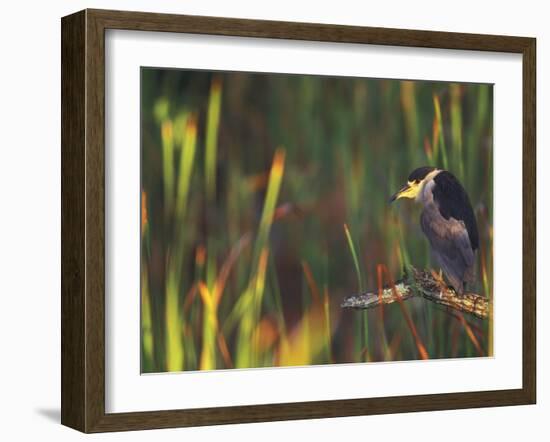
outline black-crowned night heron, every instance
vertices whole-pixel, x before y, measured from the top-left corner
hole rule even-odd
[[[450,283],[459,294],[464,293],[465,283],[474,283],[475,267],[475,254],[479,244],[478,231],[475,216],[467,194],[460,182],[450,172],[432,167],[422,167],[415,170],[409,175],[407,184],[392,196],[390,202],[400,198],[407,198],[414,199],[423,206],[420,222],[422,230],[429,240],[433,254]]]

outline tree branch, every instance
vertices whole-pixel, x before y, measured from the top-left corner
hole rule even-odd
[[[448,286],[441,280],[433,276],[431,272],[417,269],[411,266],[410,271],[404,278],[393,285],[384,287],[381,294],[369,292],[346,297],[341,305],[342,308],[367,309],[378,307],[383,304],[390,304],[399,300],[406,300],[415,297],[421,297],[429,301],[463,312],[471,314],[481,319],[487,319],[489,315],[489,302],[487,298],[478,294],[472,293],[457,294],[453,288]]]

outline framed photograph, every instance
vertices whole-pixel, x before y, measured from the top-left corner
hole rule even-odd
[[[96,10],[87,10],[62,18],[62,423],[84,432],[96,432],[529,404],[536,403],[535,309],[536,277],[535,38]]]

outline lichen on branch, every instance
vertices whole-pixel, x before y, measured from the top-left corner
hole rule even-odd
[[[446,307],[476,316],[481,319],[487,319],[489,315],[489,300],[484,296],[474,293],[459,294],[451,287],[445,284],[441,278],[429,271],[417,269],[411,266],[403,278],[394,284],[385,286],[378,292],[368,292],[346,297],[341,304],[341,308],[362,309],[376,308],[381,305],[409,299],[415,297],[421,297],[427,300]]]

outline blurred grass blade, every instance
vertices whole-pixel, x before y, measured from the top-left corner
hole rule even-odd
[[[356,337],[355,342],[355,351],[357,360],[362,361],[364,357],[367,362],[371,358],[368,350],[369,344],[369,329],[367,312],[365,310],[360,316],[356,316],[355,319],[356,323],[355,328]],[[364,288],[363,279],[361,269],[359,265],[358,256],[350,231],[346,223],[344,225],[344,229],[347,241],[352,257],[358,282],[358,287],[359,293],[364,293]],[[360,341],[362,337],[363,342]]]
[[[310,267],[306,261],[302,261],[302,266],[305,277],[311,293],[312,297],[314,303],[320,303],[321,301],[320,292],[318,287],[313,277]]]
[[[208,105],[206,128],[206,135],[204,163],[205,168],[204,172],[205,180],[206,199],[209,204],[214,204],[216,199],[217,154],[219,125],[221,109],[222,89],[221,77],[215,75],[211,82]],[[217,257],[217,246],[213,236],[209,235],[207,240],[206,284],[212,291],[217,272],[216,255]],[[212,220],[207,225],[213,225]]]
[[[268,249],[263,249],[260,255],[257,273],[251,281],[249,288],[242,296],[247,299],[248,308],[245,308],[241,317],[238,337],[236,366],[239,368],[248,368],[257,366],[258,359],[257,350],[259,346],[258,336],[254,336],[254,331],[260,321],[260,314],[261,304],[265,283],[265,278],[268,256]]]
[[[254,314],[253,323],[256,328],[260,322],[261,316],[261,308],[265,285],[267,263],[268,259],[268,249],[264,249],[261,253],[258,268],[258,273],[254,290],[254,306],[252,310]],[[252,366],[257,366],[260,345],[259,344],[259,333],[256,334],[252,334],[253,340]]]
[[[415,81],[401,81],[400,84],[401,102],[406,122],[409,150],[413,152],[419,147],[420,143],[419,126],[416,101],[415,88]]]
[[[420,358],[424,360],[429,359],[429,356],[425,346],[420,337],[417,331],[416,327],[409,314],[408,310],[403,301],[397,292],[394,282],[389,275],[388,269],[385,266],[381,265],[381,267],[386,274],[387,282],[391,288],[394,296],[397,300],[403,315],[416,345]]]
[[[210,291],[202,281],[198,282],[199,292],[204,305],[203,316],[203,339],[200,366],[200,370],[210,370],[216,368],[216,340],[226,367],[233,367],[230,355],[227,348],[227,344],[223,335],[223,331],[219,330],[218,315],[218,309],[227,280],[234,265],[242,251],[250,243],[250,235],[244,235],[233,248],[223,264],[220,272],[215,281],[214,288]]]
[[[323,297],[323,304],[325,319],[325,342],[327,355],[327,359],[329,363],[334,363],[334,359],[332,353],[332,332],[331,328],[330,307],[328,288],[325,285],[324,290]]]
[[[224,336],[220,330],[218,329],[217,337],[218,347],[224,361],[226,369],[227,368],[233,368],[234,366],[232,361],[230,352],[226,341]]]
[[[141,283],[141,322],[142,344],[142,371],[147,372],[153,365],[153,342],[152,323],[151,312],[150,295],[148,283],[148,268],[145,263],[142,268]]]
[[[257,339],[253,343],[253,333],[260,319],[261,304],[265,282],[265,275],[267,263],[269,233],[273,222],[273,218],[284,171],[285,153],[284,149],[279,148],[275,153],[271,169],[263,208],[254,249],[252,264],[254,269],[249,281],[248,289],[242,296],[248,298],[249,308],[245,309],[241,315],[238,336],[237,358],[236,365],[241,368],[250,367],[256,360]]]
[[[218,327],[217,322],[217,305],[213,295],[203,282],[199,282],[199,292],[204,305],[203,314],[203,330],[202,349],[200,359],[200,370],[212,370],[216,368],[216,347],[217,331]]]
[[[463,182],[465,177],[464,172],[463,144],[462,133],[462,118],[461,95],[461,85],[454,83],[450,85],[451,108],[450,112],[451,122],[451,131],[453,143],[454,163],[458,166],[458,170],[455,172],[458,176],[459,180]]]
[[[265,198],[254,250],[253,261],[257,263],[259,258],[260,253],[266,246],[268,241],[280,188],[281,186],[285,163],[285,150],[280,148],[275,151],[273,160]]]
[[[189,186],[193,168],[193,160],[195,155],[196,133],[196,124],[194,120],[190,120],[186,127],[180,160],[177,193],[175,197],[174,232],[171,246],[171,252],[168,256],[167,263],[167,276],[165,314],[166,338],[166,362],[168,371],[179,371],[185,368],[185,339],[192,341],[192,336],[186,337],[183,333],[185,325],[180,290],[181,286],[180,275],[184,257],[185,245],[182,227],[184,223],[185,212],[187,205]],[[173,166],[174,152],[173,131],[171,122],[163,124],[163,173],[169,176],[164,175],[165,191],[165,208],[170,214],[173,206],[171,198],[174,193],[174,173]],[[189,342],[190,347],[194,345]]]
[[[181,371],[184,367],[183,336],[183,322],[180,314],[179,301],[178,284],[176,280],[176,275],[174,271],[169,271],[166,292],[165,322],[166,324],[166,361],[167,371]]]
[[[170,104],[169,100],[165,97],[160,97],[154,105],[153,110],[153,115],[157,123],[161,124],[168,119],[169,115],[170,108]]]
[[[446,169],[448,168],[448,162],[447,153],[443,128],[443,124],[441,112],[440,101],[438,96],[434,94],[433,98],[435,115],[434,124],[437,129],[437,139],[436,141],[438,144],[441,152],[443,168]]]
[[[178,182],[176,204],[176,218],[179,223],[183,223],[184,216],[188,199],[189,187],[192,173],[196,147],[197,124],[194,117],[190,117],[186,123],[180,160]]]
[[[217,147],[219,124],[221,106],[222,88],[221,79],[218,77],[214,77],[211,84],[209,101],[207,119],[205,166],[206,192],[208,200],[213,201],[216,189],[216,175],[217,153]]]
[[[141,232],[143,238],[148,230],[148,219],[147,198],[147,193],[143,190],[142,189],[141,196]]]
[[[164,120],[162,124],[161,132],[163,156],[163,171],[164,193],[165,213],[168,217],[172,207],[172,205],[174,190],[174,153],[173,130],[173,126],[171,120]]]
[[[353,261],[358,282],[359,293],[362,293],[364,290],[362,274],[359,264],[358,257],[354,243],[349,229],[347,225],[348,224],[344,224],[344,228],[346,237]]]

